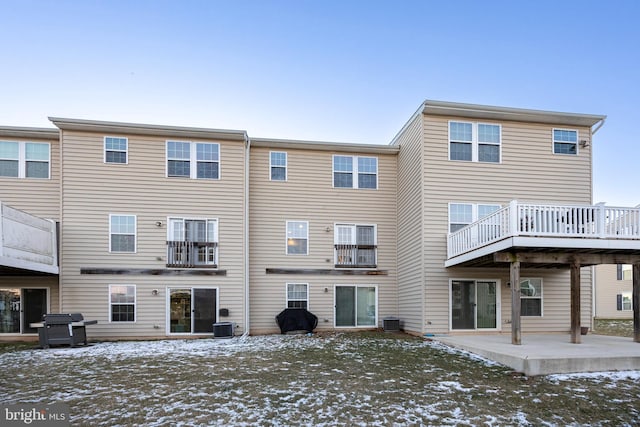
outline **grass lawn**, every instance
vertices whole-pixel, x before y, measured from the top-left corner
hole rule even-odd
[[[372,333],[319,334],[311,336],[261,336],[227,340],[212,339],[101,343],[85,348],[32,349],[34,344],[4,346],[1,350],[0,403],[66,403],[70,406],[72,425],[457,425],[637,425],[640,421],[640,372],[524,377],[505,368],[466,353],[451,350],[439,344],[404,335]]]

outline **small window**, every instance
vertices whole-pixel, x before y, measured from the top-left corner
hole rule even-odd
[[[136,289],[135,285],[109,285],[110,301],[110,322],[135,322],[136,296]]]
[[[334,258],[336,267],[375,268],[377,263],[376,225],[336,224],[334,228]]]
[[[136,215],[116,215],[112,214],[110,217],[110,227],[109,231],[110,235],[110,252],[132,253],[136,252]]]
[[[128,142],[127,138],[117,137],[104,137],[104,151],[105,149],[104,159],[105,163],[127,164]]]
[[[500,163],[501,159],[501,126],[496,124],[477,123],[469,122],[459,122],[451,121],[449,124],[449,160],[481,162],[490,163]]]
[[[630,264],[618,264],[617,267],[617,280],[624,280],[628,281],[632,280],[632,265]]]
[[[617,310],[620,311],[631,311],[632,309],[632,294],[630,293],[623,293],[617,295]]]
[[[554,154],[562,154],[577,155],[577,142],[578,134],[576,130],[571,130],[553,129],[553,146]]]
[[[220,176],[220,148],[218,143],[195,143],[180,141],[167,141],[167,176],[172,177],[184,177],[194,179],[208,179],[217,180]]]
[[[333,155],[333,187],[338,188],[373,189],[377,189],[378,159],[373,157],[343,156]]]
[[[304,283],[287,283],[287,295],[286,308],[295,308],[308,309],[308,284]]]
[[[19,142],[7,141],[0,141],[0,177],[27,178],[35,178],[48,179],[50,176],[50,144],[46,143]]]
[[[464,227],[497,211],[502,207],[500,205],[486,204],[471,204],[449,203],[449,232],[452,233]]]
[[[270,180],[275,181],[287,181],[287,152],[270,152]]]
[[[542,316],[542,279],[536,278],[529,278],[521,280],[520,284],[521,316],[539,317]]]
[[[304,221],[287,221],[286,224],[287,233],[286,238],[287,255],[308,255],[308,222]]]

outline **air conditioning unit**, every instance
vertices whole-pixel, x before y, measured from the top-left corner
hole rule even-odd
[[[221,322],[213,324],[213,330],[214,338],[218,339],[219,338],[232,338],[234,335],[234,324],[231,322]]]
[[[386,332],[396,332],[400,331],[400,319],[396,317],[387,317],[383,319],[383,330]]]

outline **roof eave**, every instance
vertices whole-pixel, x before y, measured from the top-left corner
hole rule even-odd
[[[60,130],[67,130],[132,135],[147,135],[169,137],[178,137],[210,139],[219,139],[243,141],[247,139],[247,135],[246,131],[240,130],[231,130],[188,127],[144,124],[76,119],[49,117],[49,120],[55,124]]]
[[[396,146],[369,144],[348,143],[334,142],[310,141],[298,140],[276,139],[265,138],[250,138],[252,147],[276,148],[281,149],[298,149],[322,151],[361,153],[388,154],[396,154],[400,148]]]
[[[59,130],[55,128],[24,127],[4,126],[0,126],[0,137],[25,138],[43,140],[59,140]]]

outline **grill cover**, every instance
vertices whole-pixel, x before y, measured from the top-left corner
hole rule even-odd
[[[298,308],[290,308],[282,311],[276,318],[277,323],[280,329],[282,334],[294,331],[302,331],[313,332],[318,323],[318,318],[306,309]]]

